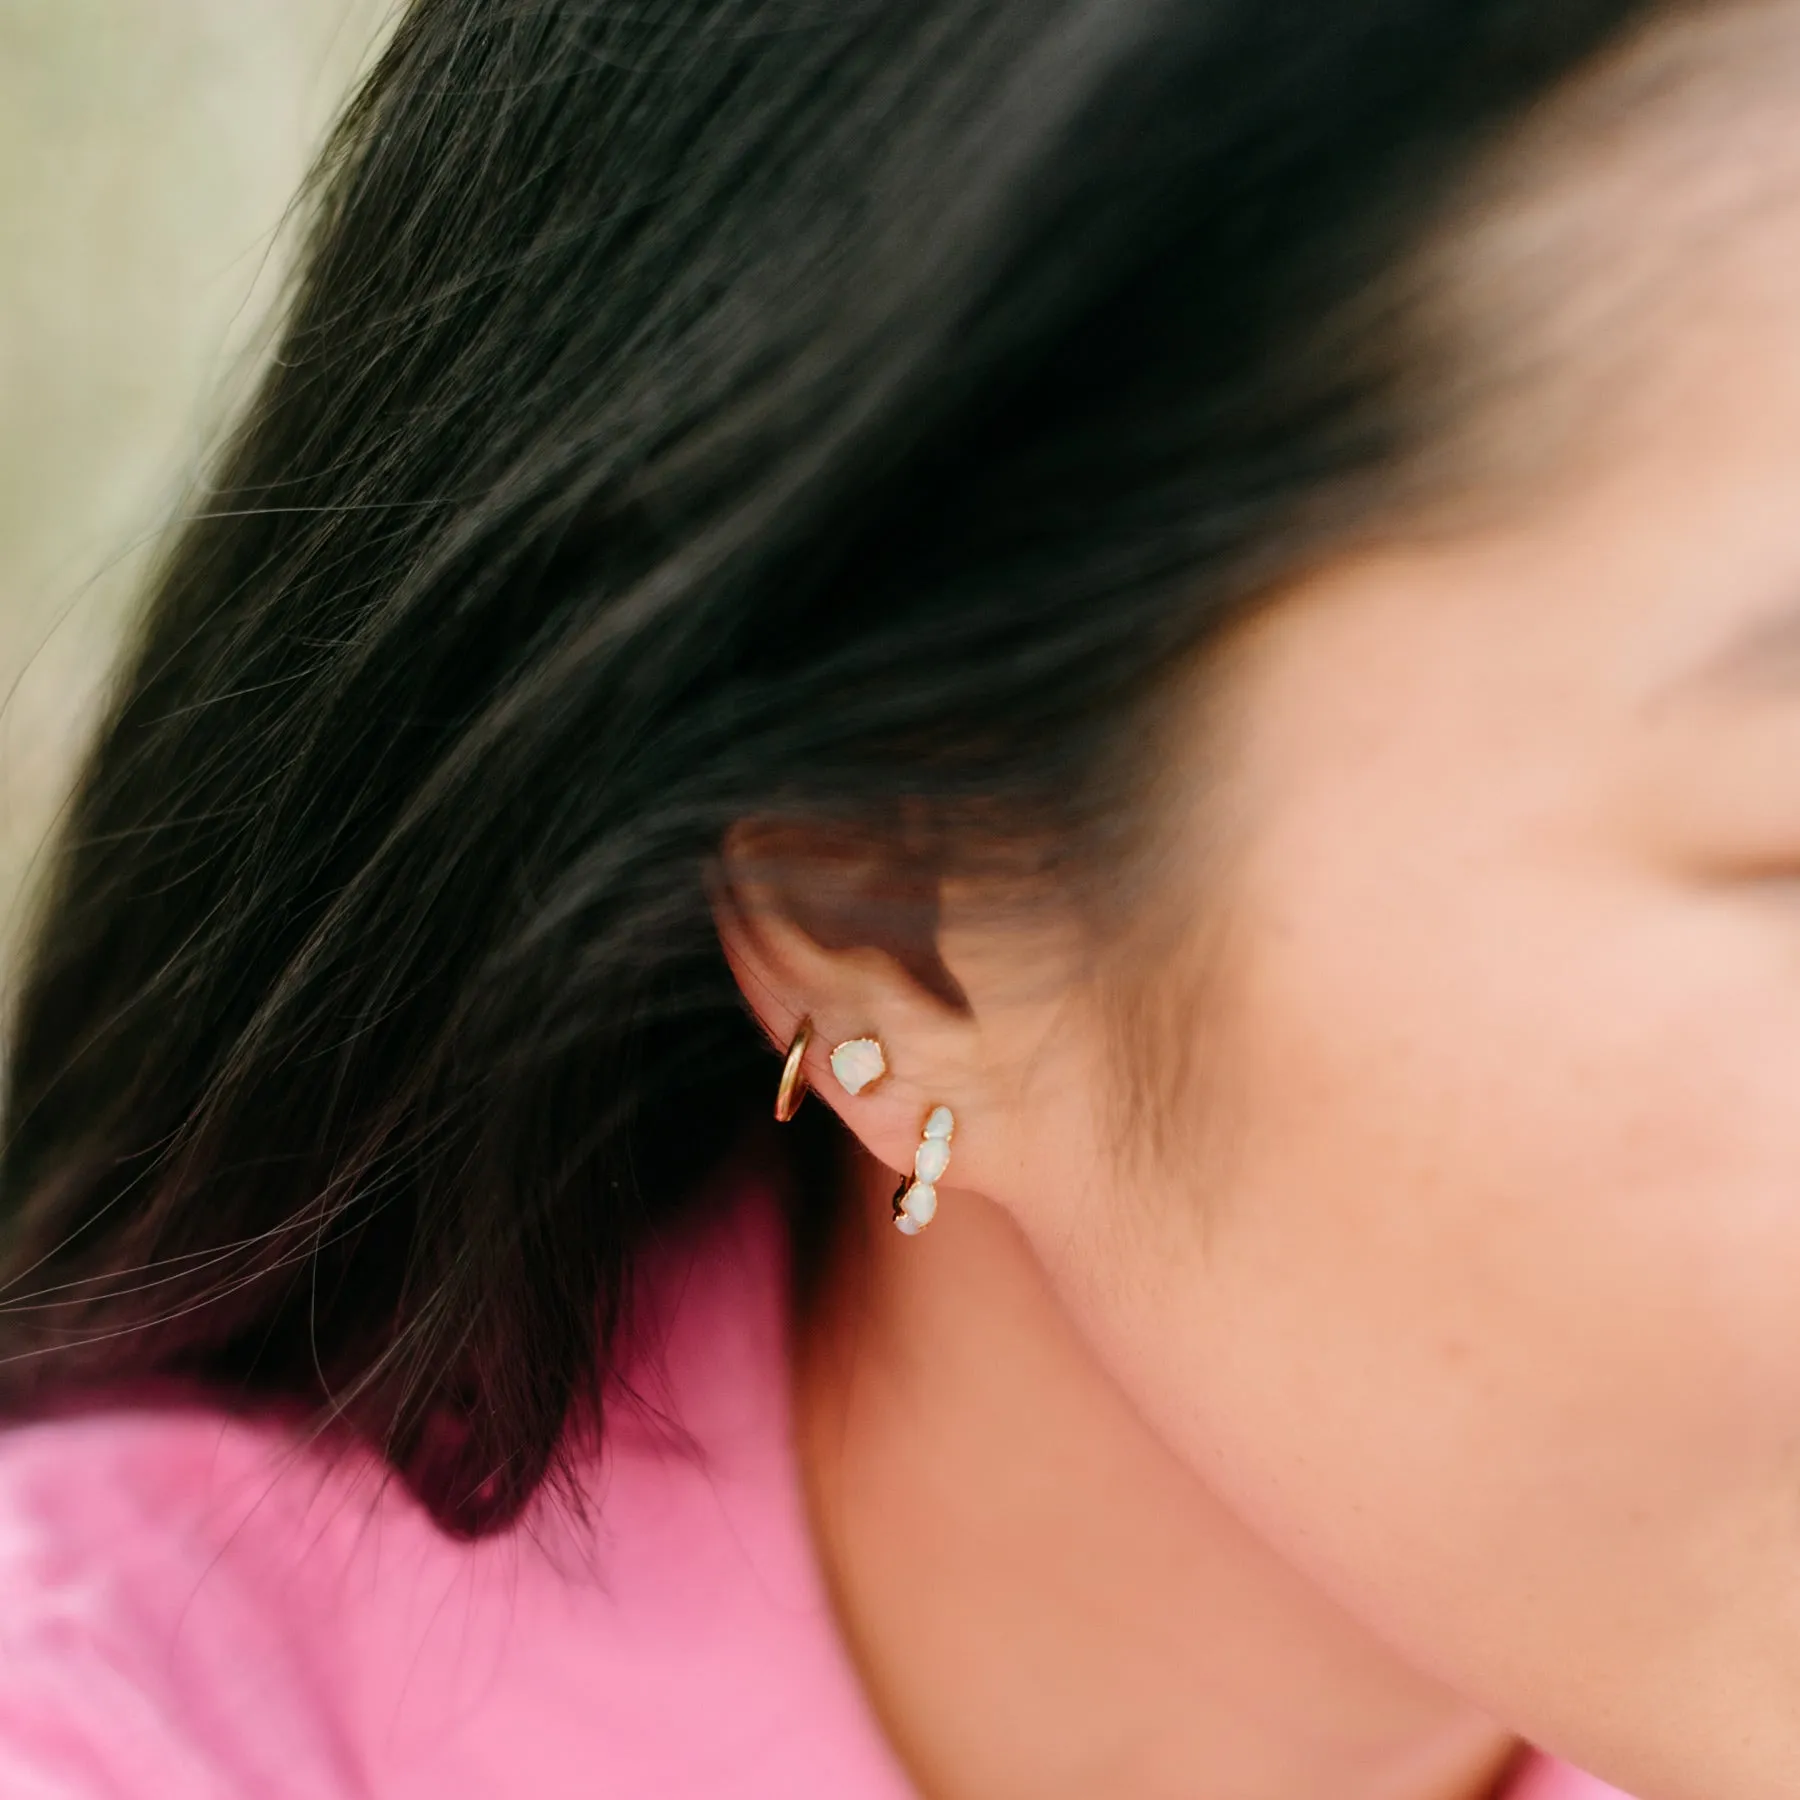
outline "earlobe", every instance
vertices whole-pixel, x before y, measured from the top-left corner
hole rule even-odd
[[[917,1236],[936,1216],[938,1205],[937,1184],[948,1169],[955,1124],[951,1108],[941,1104],[932,1108],[923,1124],[910,1178],[903,1178],[892,1200],[894,1224],[906,1236]],[[830,1065],[841,1087],[854,1098],[886,1074],[886,1055],[879,1039],[869,1035],[840,1043],[830,1054]],[[788,1049],[775,1098],[774,1117],[783,1124],[792,1118],[805,1094],[804,1060],[815,1031],[811,1018],[802,1018]]]

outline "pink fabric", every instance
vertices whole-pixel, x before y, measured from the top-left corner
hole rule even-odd
[[[1565,1764],[1538,1757],[1532,1759],[1500,1800],[1629,1800],[1621,1792]]]
[[[552,1524],[472,1548],[443,1540],[397,1485],[380,1483],[368,1461],[321,1458],[272,1423],[239,1421],[199,1406],[137,1404],[0,1433],[0,1794],[8,1800],[771,1800],[904,1800],[910,1789],[873,1720],[838,1641],[807,1535],[787,1431],[783,1241],[774,1209],[758,1194],[692,1247],[659,1287],[667,1411],[692,1442],[619,1414],[604,1462],[593,1472],[601,1524],[591,1534]],[[1508,1800],[1620,1800],[1614,1790],[1539,1758],[1523,1774]]]

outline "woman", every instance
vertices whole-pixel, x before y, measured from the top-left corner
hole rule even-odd
[[[59,1796],[1087,1796],[1323,1800],[1790,1800],[1800,1778],[1800,657],[1800,7],[1791,0],[927,0],[880,8],[785,1],[416,0],[317,175],[314,232],[279,355],[162,573],[66,822],[15,1012],[6,1157],[0,1790]]]

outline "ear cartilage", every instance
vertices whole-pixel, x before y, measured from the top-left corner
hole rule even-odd
[[[829,1060],[834,1076],[846,1092],[852,1096],[857,1096],[885,1076],[887,1067],[883,1048],[879,1040],[873,1037],[861,1037],[838,1044],[831,1052]]]
[[[948,1169],[954,1126],[953,1114],[947,1106],[939,1105],[932,1110],[925,1121],[920,1144],[915,1152],[913,1177],[902,1182],[892,1201],[895,1226],[906,1236],[916,1236],[935,1218],[938,1202],[937,1183]]]

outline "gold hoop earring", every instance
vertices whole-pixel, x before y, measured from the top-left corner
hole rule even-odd
[[[808,1086],[803,1071],[804,1059],[813,1035],[813,1026],[809,1016],[799,1022],[787,1052],[774,1104],[774,1117],[779,1122],[786,1123],[795,1115]]]

